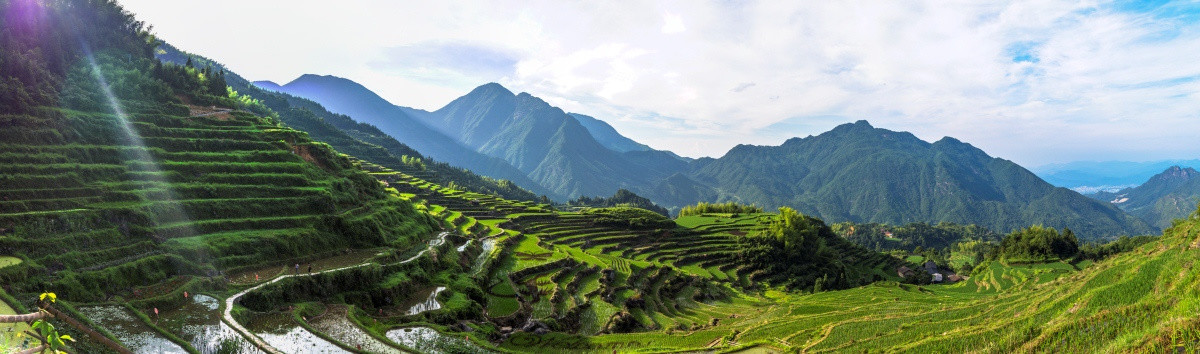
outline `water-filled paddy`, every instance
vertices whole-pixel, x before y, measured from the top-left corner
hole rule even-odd
[[[443,334],[433,329],[426,327],[406,327],[391,330],[386,333],[386,337],[396,343],[422,353],[487,353],[487,351],[462,338]]]
[[[494,248],[497,242],[495,238],[490,238],[482,241],[481,248],[482,246],[482,251],[480,255],[477,256],[472,267],[472,274],[479,272],[489,256],[491,252]]]
[[[254,346],[221,320],[221,314],[219,310],[220,300],[204,295],[191,295],[191,302],[179,308],[162,312],[158,326],[190,342],[192,346],[202,353],[262,353],[259,349]]]
[[[281,313],[258,314],[252,315],[250,319],[243,324],[245,327],[271,346],[283,352],[296,354],[305,353],[349,353],[344,349],[315,335],[297,324],[290,313],[280,312]]]
[[[331,306],[325,314],[309,320],[309,324],[318,331],[347,345],[361,347],[363,351],[374,353],[402,353],[404,352],[386,344],[368,334],[347,318],[347,306]]]
[[[77,310],[98,325],[102,326],[110,332],[128,348],[132,349],[137,353],[187,353],[184,349],[163,337],[157,332],[148,326],[123,307],[114,305],[96,306],[81,307]]]
[[[407,303],[401,305],[401,308],[407,308],[406,315],[416,315],[428,311],[436,310],[441,308],[441,304],[436,299],[437,295],[446,289],[446,287],[431,287],[417,291],[415,296]]]

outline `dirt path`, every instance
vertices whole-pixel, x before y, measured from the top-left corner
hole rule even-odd
[[[225,308],[222,314],[222,318],[227,324],[256,346],[268,353],[275,354],[283,354],[283,352],[271,346],[256,335],[243,326],[232,317],[232,309],[237,300],[248,293],[259,289],[265,286],[290,277],[304,277],[333,272],[365,266],[372,263],[369,262],[361,264],[326,270],[309,274],[298,274],[282,275],[273,279],[242,291],[231,296],[225,300]],[[442,232],[438,236],[431,240],[426,248],[412,257],[398,263],[402,264],[410,262],[415,260],[422,256],[430,250],[445,243],[445,238],[451,233],[447,232]]]

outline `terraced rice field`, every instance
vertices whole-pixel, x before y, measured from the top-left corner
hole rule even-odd
[[[855,289],[804,294],[759,286],[733,253],[740,238],[764,230],[771,214],[710,214],[678,218],[676,228],[643,230],[611,226],[586,213],[556,212],[544,206],[442,187],[410,174],[347,158],[354,167],[369,170],[396,200],[405,199],[456,236],[454,244],[440,247],[465,275],[436,273],[408,294],[424,306],[416,313],[402,313],[414,307],[401,300],[386,311],[354,314],[344,304],[306,321],[307,330],[286,310],[244,314],[253,332],[282,350],[339,352],[360,345],[382,353],[408,349],[449,352],[500,351],[668,352],[683,351],[760,351],[850,352],[896,350],[927,352],[1095,351],[1106,352],[1145,348],[1167,350],[1199,341],[1200,322],[1194,318],[1200,286],[1193,268],[1200,222],[1184,223],[1158,243],[1094,264],[981,265],[971,279],[952,285],[912,286],[885,280]],[[127,344],[171,353],[189,350],[157,334],[160,330],[179,337],[201,352],[221,345],[253,350],[235,336],[217,343],[199,340],[199,333],[227,333],[221,323],[202,316],[214,311],[199,294],[194,301],[164,310],[161,321],[143,320],[121,307],[91,305],[80,310]],[[212,240],[254,239],[252,233],[274,238],[296,233],[314,235],[312,228],[290,224],[306,215],[223,218],[218,223],[278,222],[281,228],[208,230],[202,221],[167,225],[173,230],[199,230],[196,235],[165,238],[166,250],[151,243],[124,243],[118,224],[88,234],[88,242],[111,243],[101,264],[69,264],[88,272],[205,245]],[[302,273],[311,261],[317,270],[348,263],[413,259],[435,248],[397,243],[302,261]],[[233,292],[257,283],[249,278],[257,272],[261,281],[296,271],[287,265],[263,265],[239,268],[225,276]],[[186,275],[166,275],[131,287],[147,298],[178,293],[197,279]],[[455,332],[453,320],[438,320],[443,312],[458,311],[475,305],[484,312],[473,319],[471,332]],[[553,323],[558,331],[542,335],[510,330],[532,322]],[[465,295],[461,280],[478,285],[480,304]],[[371,205],[344,210],[351,217],[376,213]],[[72,257],[38,256],[38,262],[74,262]],[[53,211],[59,216],[87,213],[89,204],[80,209]],[[214,263],[237,260],[245,254],[216,257]],[[28,210],[21,217],[41,217],[46,211]],[[254,203],[252,197],[242,195],[237,203]]]
[[[136,317],[123,307],[114,305],[82,307],[78,311],[110,332],[122,343],[129,348],[136,348],[138,353],[188,353],[185,349],[165,338],[155,331],[146,323]]]
[[[1196,272],[1188,272],[1198,251],[1184,248],[1165,236],[1165,246],[1107,260],[1096,265],[1056,263],[1029,265],[987,264],[969,280],[953,285],[912,286],[886,281],[855,289],[808,294],[740,290],[748,278],[721,250],[739,237],[763,230],[768,220],[766,214],[689,216],[675,220],[683,228],[670,234],[598,226],[584,214],[526,211],[479,223],[491,227],[505,226],[517,234],[500,234],[495,259],[488,262],[488,314],[494,318],[530,316],[535,319],[573,320],[575,334],[555,333],[539,336],[519,332],[495,344],[499,349],[516,351],[571,350],[610,352],[614,350],[665,351],[731,349],[766,352],[797,350],[815,352],[899,350],[952,352],[1057,349],[1109,351],[1135,347],[1168,348],[1152,338],[1195,338],[1200,324],[1181,315],[1198,305],[1191,299],[1183,307],[1162,300],[1187,297],[1196,292]],[[715,300],[693,299],[701,282],[675,282],[682,279],[699,279],[724,285],[729,297]],[[637,323],[633,333],[610,333],[616,316],[625,312]],[[1134,322],[1114,322],[1112,311],[1129,314]],[[1197,240],[1195,225],[1181,232],[1186,240]],[[1083,333],[1099,330],[1098,341]],[[1183,277],[1178,280],[1163,275],[1173,272]],[[441,202],[456,204],[448,195]]]
[[[183,117],[159,114],[131,114],[127,117],[66,111],[62,123],[39,122],[87,129],[74,133],[42,136],[25,131],[0,139],[0,169],[5,171],[0,184],[0,243],[23,250],[27,258],[48,269],[69,269],[50,279],[62,297],[83,301],[97,300],[102,293],[119,293],[138,286],[149,286],[170,280],[175,274],[194,276],[281,259],[305,256],[331,246],[339,236],[322,230],[323,218],[341,213],[351,223],[398,215],[397,204],[381,197],[365,205],[337,197],[328,191],[352,187],[346,176],[362,173],[323,145],[307,139],[305,133],[280,127],[276,121],[237,111],[218,117]],[[393,242],[408,242],[421,225],[395,225]],[[126,117],[136,139],[119,128]],[[112,274],[141,272],[137,277],[116,277]],[[26,293],[44,290],[40,289],[17,289]]]

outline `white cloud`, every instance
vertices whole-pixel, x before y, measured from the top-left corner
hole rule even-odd
[[[174,44],[229,64],[233,69],[252,78],[285,81],[305,73],[335,74],[357,80],[397,104],[433,109],[483,83],[496,80],[516,91],[527,91],[565,109],[607,120],[623,133],[649,145],[691,156],[718,156],[737,143],[777,144],[788,137],[817,134],[842,122],[865,119],[880,127],[910,131],[927,140],[953,135],[995,155],[1029,164],[1082,159],[1195,157],[1200,154],[1195,132],[1200,130],[1200,27],[1196,23],[1196,3],[1172,4],[1171,11],[1133,12],[1106,3],[1034,0],[987,3],[966,1],[702,2],[655,3],[643,2],[374,2],[331,5],[326,2],[261,2],[217,1],[208,7],[222,9],[221,26],[187,6],[151,0],[124,0],[127,6]],[[432,43],[472,43],[481,50],[468,55],[503,54],[499,61],[451,60],[421,61],[394,51]],[[454,67],[482,62],[487,69],[463,70]]]
[[[686,28],[681,17],[677,15],[665,14],[663,20],[662,33],[666,34],[670,34],[679,33],[686,31]]]

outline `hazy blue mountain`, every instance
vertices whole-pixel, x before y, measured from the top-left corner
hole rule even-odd
[[[1155,226],[1164,229],[1171,226],[1173,220],[1184,217],[1197,209],[1197,205],[1200,201],[1200,172],[1192,168],[1183,168],[1179,166],[1173,166],[1152,177],[1144,183],[1136,187],[1128,188],[1115,192],[1101,192],[1088,195],[1097,200],[1111,203]]]
[[[1153,231],[1146,223],[1110,205],[1092,200],[1068,189],[1054,187],[1013,162],[989,156],[973,146],[948,137],[933,143],[925,142],[908,133],[875,128],[865,121],[857,121],[816,136],[789,139],[780,146],[739,145],[720,158],[703,164],[691,177],[698,182],[715,187],[722,192],[721,200],[737,200],[770,208],[786,205],[827,220],[897,224],[921,221],[933,223],[943,221],[984,226],[994,230],[1007,231],[1036,224],[1059,228],[1068,227],[1085,237],[1095,237],[1149,233]]]
[[[772,208],[786,205],[831,221],[874,222],[893,224],[942,221],[979,225],[1003,232],[1039,223],[1057,228],[1070,227],[1084,237],[1095,237],[1149,233],[1153,229],[1140,219],[1106,203],[1096,201],[1064,188],[1056,188],[1011,161],[993,158],[977,148],[949,137],[930,144],[908,133],[873,128],[865,121],[843,125],[819,136],[790,139],[780,146],[739,145],[718,159],[685,160],[670,152],[651,150],[619,151],[602,143],[581,119],[526,93],[517,94],[496,83],[485,84],[433,112],[392,105],[360,85],[344,79],[306,75],[281,88],[314,99],[327,107],[381,126],[385,132],[405,133],[402,128],[383,128],[400,120],[428,140],[431,136],[503,163],[554,195],[570,197],[608,195],[623,187],[670,209],[703,201],[737,201]],[[411,136],[396,136],[400,141],[417,138]]]
[[[610,194],[623,187],[639,193],[666,177],[687,169],[687,162],[679,159],[673,153],[652,150],[619,152],[604,146],[574,117],[536,97],[526,93],[515,94],[498,84],[490,83],[479,87],[434,112],[418,115],[425,123],[453,137],[463,144],[489,156],[503,159],[546,188],[569,197]]]
[[[1106,187],[1111,190],[1129,186],[1135,186],[1145,181],[1152,176],[1172,166],[1200,168],[1200,159],[1193,160],[1165,160],[1140,162],[1120,161],[1079,161],[1066,163],[1052,164],[1031,168],[1033,172],[1052,185],[1070,188],[1086,193],[1102,190]]]
[[[257,81],[252,82],[253,85],[258,87],[264,90],[276,92],[281,92],[285,90],[282,87],[282,86],[272,81],[267,80]]]
[[[586,115],[574,113],[568,113],[587,129],[590,134],[600,143],[611,150],[619,152],[640,151],[647,151],[652,149],[648,146],[637,142],[620,134],[609,124],[601,120]]]
[[[484,176],[511,181],[538,194],[544,194],[556,199],[563,199],[564,195],[559,194],[536,183],[523,172],[514,168],[504,160],[487,156],[465,146],[448,136],[409,115],[404,108],[393,105],[356,82],[338,77],[306,74],[282,86],[274,85],[280,92],[314,101],[332,112],[346,115],[356,120],[373,126],[401,142],[434,159],[467,169]],[[271,87],[271,82],[255,82],[264,86]]]

